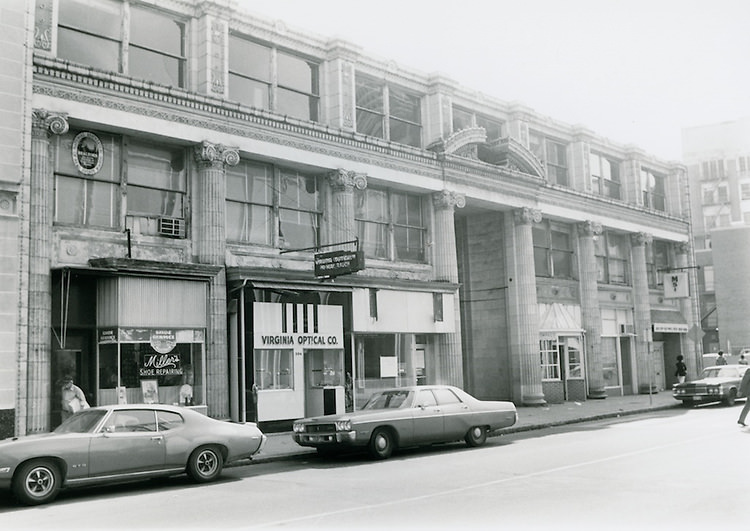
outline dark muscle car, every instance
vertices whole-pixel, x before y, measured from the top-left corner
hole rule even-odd
[[[299,445],[316,448],[321,455],[345,448],[357,447],[367,449],[374,459],[387,459],[396,448],[464,440],[468,446],[479,446],[485,443],[488,433],[514,425],[517,420],[517,412],[513,403],[502,401],[482,401],[455,387],[434,385],[395,388],[376,392],[360,410],[344,414],[323,416],[295,421],[293,425],[293,438]]]
[[[255,424],[234,424],[213,419],[191,409],[166,405],[151,404],[147,405],[116,405],[96,407],[79,411],[50,433],[5,439],[0,442],[0,488],[9,489],[22,504],[35,505],[53,501],[61,488],[182,474],[187,473],[195,482],[208,482],[219,476],[225,463],[252,456],[264,446],[266,438]]]
[[[673,397],[687,405],[721,401],[730,406],[735,403],[735,399],[744,397],[739,390],[739,385],[748,365],[724,365],[707,367],[702,372],[699,379],[673,385]]]

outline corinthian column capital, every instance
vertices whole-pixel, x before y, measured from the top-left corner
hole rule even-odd
[[[448,190],[443,190],[438,192],[434,192],[432,195],[434,207],[439,210],[447,209],[462,208],[466,205],[465,194],[463,194]]]
[[[541,222],[542,218],[541,210],[525,207],[514,210],[513,212],[516,225],[521,225],[537,223]]]
[[[631,241],[632,246],[641,246],[649,244],[653,241],[653,237],[651,234],[643,232],[637,232],[639,233],[634,233],[630,235]]]
[[[353,171],[349,171],[339,168],[328,173],[327,178],[330,185],[335,191],[350,191],[354,189],[363,190],[367,187],[367,174],[359,173]]]
[[[602,234],[603,230],[602,224],[593,221],[588,220],[578,224],[578,229],[582,235],[587,236],[597,236]]]
[[[203,141],[198,145],[194,146],[194,159],[199,165],[220,166],[226,165],[230,166],[234,166],[238,164],[240,160],[239,152],[237,148],[232,148],[219,144],[212,143],[207,141]]]
[[[66,113],[60,113],[48,111],[44,109],[32,109],[32,135],[39,137],[48,137],[50,133],[59,135],[66,133],[69,129],[69,125]]]
[[[690,243],[687,241],[682,241],[684,242],[676,242],[674,246],[676,254],[685,255],[689,254],[690,248]]]

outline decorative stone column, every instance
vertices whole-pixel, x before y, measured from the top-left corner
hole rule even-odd
[[[542,387],[539,342],[539,310],[537,300],[532,225],[542,220],[541,210],[524,208],[513,211],[513,238],[515,245],[508,252],[512,261],[508,283],[509,299],[508,315],[510,327],[512,360],[514,387],[517,386],[520,398],[513,397],[527,407],[546,404]]]
[[[601,356],[601,344],[602,326],[598,295],[598,275],[595,248],[595,238],[603,233],[601,223],[587,221],[578,225],[580,257],[580,279],[582,322],[586,335],[585,340],[588,392],[588,398],[606,398],[605,383],[603,376],[603,366]]]
[[[458,271],[454,213],[456,208],[463,208],[465,204],[465,195],[447,190],[433,193],[433,204],[435,212],[434,243],[434,272],[435,280],[458,283]],[[454,385],[458,387],[463,387],[463,365],[461,345],[461,328],[459,294],[457,289],[454,293],[455,300],[453,317],[455,325],[454,333],[436,334],[436,356],[437,362],[436,383]]]
[[[702,331],[699,314],[693,298],[697,292],[697,283],[695,278],[694,269],[690,267],[689,258],[691,250],[690,241],[675,243],[675,268],[682,268],[690,272],[688,276],[689,282],[689,297],[680,300],[680,310],[689,325],[689,334],[681,334],[681,348],[688,371],[688,379],[697,376],[698,370],[701,366],[698,362],[699,355],[702,350],[697,347],[702,341]]]
[[[635,341],[638,390],[642,393],[649,393],[653,383],[653,363],[651,349],[653,338],[651,323],[648,280],[646,258],[646,245],[651,243],[652,235],[643,232],[631,234],[631,248],[633,280],[634,315],[636,336]]]
[[[355,220],[354,195],[354,189],[364,190],[368,184],[366,175],[340,169],[330,172],[327,176],[332,192],[332,202],[328,227],[328,243],[333,244],[355,240],[357,236],[357,230]],[[351,246],[331,247],[330,250],[351,250]]]
[[[197,192],[195,237],[197,261],[203,264],[224,266],[225,262],[226,243],[225,216],[226,187],[225,180],[225,165],[233,166],[239,163],[239,154],[237,148],[228,148],[220,144],[213,144],[205,141],[194,147],[194,156],[198,169],[198,188]],[[228,361],[227,340],[226,272],[223,268],[209,283],[209,312],[206,342],[207,356],[206,378],[209,416],[221,418],[229,417]]]
[[[50,158],[50,134],[65,134],[69,128],[67,115],[49,112],[41,109],[33,109],[32,115],[31,166],[29,209],[28,348],[26,370],[26,433],[31,434],[49,431],[51,406],[51,304],[51,274],[52,230],[54,195],[54,184],[52,162]]]

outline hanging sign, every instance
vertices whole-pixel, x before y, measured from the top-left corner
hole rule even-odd
[[[314,256],[315,277],[334,277],[359,271],[364,269],[364,251],[330,251],[332,252],[316,253]]]
[[[664,294],[664,298],[689,298],[689,285],[687,272],[666,272],[663,278]]]

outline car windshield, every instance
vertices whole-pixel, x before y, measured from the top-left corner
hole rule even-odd
[[[392,390],[390,391],[385,391],[374,394],[367,402],[362,409],[369,410],[392,409],[400,408],[409,402],[411,392],[407,390]]]
[[[66,420],[54,430],[54,433],[87,433],[93,430],[106,413],[104,410],[85,410],[75,414]]]
[[[724,378],[739,377],[739,374],[736,368],[724,367],[712,367],[704,369],[702,376],[704,378]]]

